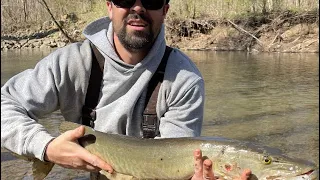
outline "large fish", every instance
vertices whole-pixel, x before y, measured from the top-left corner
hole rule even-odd
[[[278,150],[271,148],[256,145],[252,143],[215,137],[183,138],[145,139],[121,135],[103,133],[96,131],[89,127],[85,127],[86,135],[82,138],[78,142],[90,152],[100,157],[113,167],[115,172],[111,175],[106,172],[100,171],[111,179],[127,178],[132,179],[190,179],[194,172],[193,161],[193,151],[198,148],[201,149],[203,156],[212,160],[215,174],[226,179],[232,179],[240,175],[243,170],[247,168],[252,170],[251,180],[297,180],[318,179],[318,167],[314,164],[310,162],[302,160],[290,158],[284,155]],[[39,160],[34,162],[33,171],[35,179],[42,179],[50,172],[53,165],[52,163],[44,164]],[[60,133],[77,128],[80,125],[71,122],[63,121],[60,127]]]

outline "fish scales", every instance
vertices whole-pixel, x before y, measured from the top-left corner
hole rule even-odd
[[[314,163],[296,158],[290,158],[284,155],[277,149],[266,147],[243,141],[232,140],[219,137],[189,137],[177,138],[145,139],[121,135],[104,133],[96,131],[89,127],[85,127],[86,131],[86,135],[78,140],[80,144],[90,152],[98,156],[111,165],[115,171],[112,175],[102,171],[101,172],[111,179],[116,179],[122,176],[133,179],[190,179],[194,172],[194,166],[193,151],[198,148],[201,149],[203,157],[212,160],[213,164],[214,173],[226,179],[233,179],[241,174],[244,169],[249,169],[253,172],[249,180],[299,180],[318,179],[318,168]],[[35,179],[42,179],[49,173],[51,168],[47,168],[45,172],[41,166],[45,166],[36,159],[33,167]],[[79,124],[65,121],[60,124],[60,133],[79,127]],[[39,175],[41,171],[42,176]]]
[[[225,179],[231,179],[239,174],[246,168],[251,169],[255,177],[261,179],[265,179],[273,177],[277,177],[278,179],[299,176],[302,174],[316,169],[315,165],[309,162],[289,158],[281,154],[278,149],[261,146],[249,142],[233,140],[219,137],[177,138],[151,139],[143,139],[129,136],[101,133],[86,126],[86,134],[92,134],[97,137],[95,143],[85,145],[85,148],[101,157],[114,168],[116,172],[132,176],[139,179],[188,179],[194,174],[193,159],[193,150],[200,148],[204,157],[206,157],[212,160],[215,174],[225,177]],[[69,130],[78,127],[79,125],[71,128],[71,124],[67,122],[63,122],[61,127],[69,127]],[[271,164],[264,162],[266,157],[273,158],[274,162]]]
[[[108,135],[97,132],[92,132],[96,137],[97,141],[93,144],[88,144],[85,148],[104,159],[118,172],[140,178],[156,179],[160,177],[165,179],[169,179],[173,177],[172,174],[175,174],[173,178],[182,179],[188,179],[193,171],[193,151],[189,150],[197,148],[203,143],[200,141],[191,141],[188,139],[181,139],[177,145],[176,139],[165,140],[165,139],[152,140],[148,139],[139,139],[126,136],[112,135]],[[100,137],[101,134],[104,138]]]

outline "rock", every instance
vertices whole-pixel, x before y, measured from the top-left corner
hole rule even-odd
[[[28,41],[28,39],[23,39],[19,41],[19,43],[21,46],[25,45]]]
[[[30,46],[30,44],[28,43],[25,44],[21,47],[25,47],[26,48]]]
[[[52,43],[48,45],[52,48],[53,48],[57,47],[57,43],[55,42],[50,42]]]
[[[22,46],[18,43],[14,44],[15,45],[11,48],[17,49],[20,49],[21,47]]]
[[[42,26],[43,28],[44,29],[48,29],[46,30],[50,29],[55,25],[53,21],[45,21]]]
[[[4,40],[4,43],[12,46],[15,44],[13,41],[9,40]]]
[[[35,42],[34,45],[35,47],[39,47],[43,44],[42,41],[37,41],[39,42]]]
[[[28,44],[32,44],[35,43],[39,41],[38,39],[32,39],[28,41],[30,43]]]
[[[11,49],[13,45],[7,44],[5,44],[4,48],[7,49]]]
[[[42,46],[41,44],[39,48],[42,49],[46,49],[51,47],[45,44],[42,44]]]
[[[52,40],[48,38],[47,38],[43,40],[43,44],[48,45],[50,45],[52,42]]]
[[[81,34],[81,31],[79,30],[74,30],[72,34],[73,36],[77,36]]]
[[[61,19],[65,21],[69,21],[73,23],[77,22],[78,20],[78,18],[75,13],[72,12],[72,13],[67,14],[62,16]]]
[[[58,42],[57,45],[58,48],[66,46],[66,43],[64,42]]]
[[[29,39],[29,44],[31,44],[27,47],[33,47],[31,48],[38,47],[39,47],[43,44],[41,39],[31,39],[30,41]]]

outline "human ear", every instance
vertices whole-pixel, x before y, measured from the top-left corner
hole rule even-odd
[[[168,12],[170,5],[169,4],[165,4],[163,8],[163,14],[165,17]]]
[[[112,2],[111,1],[107,1],[106,3],[107,5],[108,15],[111,20],[112,18]]]

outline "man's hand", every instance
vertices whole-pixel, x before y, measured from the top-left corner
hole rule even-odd
[[[84,148],[79,145],[77,139],[85,135],[85,129],[83,125],[73,130],[68,131],[62,134],[48,144],[45,155],[45,160],[52,162],[66,168],[76,169],[80,169],[89,171],[94,172],[100,171],[101,169],[106,171],[112,174],[113,170],[112,167],[97,156],[92,154]]]
[[[212,161],[208,159],[207,159],[203,161],[202,156],[201,150],[200,149],[196,149],[194,152],[194,161],[195,173],[191,180],[201,180],[205,179],[214,180],[221,179],[216,177],[215,178],[212,168]],[[244,170],[240,177],[233,180],[248,180],[251,174],[251,170],[247,169],[245,170]]]

